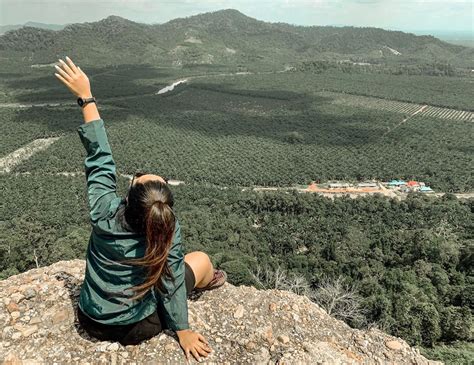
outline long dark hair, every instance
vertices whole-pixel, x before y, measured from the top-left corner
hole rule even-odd
[[[132,287],[131,290],[139,293],[128,299],[138,299],[145,295],[151,287],[156,286],[159,290],[163,290],[163,284],[161,279],[163,275],[173,279],[167,260],[168,253],[174,236],[176,219],[172,208],[174,202],[172,193],[167,184],[157,180],[149,180],[143,183],[136,183],[130,186],[127,198],[126,206],[122,207],[120,219],[123,225],[137,233],[146,235],[146,249],[143,258],[118,261],[121,263],[144,266],[147,274],[146,278],[143,284]]]

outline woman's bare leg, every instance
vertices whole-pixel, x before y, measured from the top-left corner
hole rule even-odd
[[[204,287],[212,280],[213,276],[214,269],[209,257],[206,253],[199,251],[195,251],[185,255],[184,259],[186,263],[190,266],[194,274],[195,278],[195,287],[200,288]]]

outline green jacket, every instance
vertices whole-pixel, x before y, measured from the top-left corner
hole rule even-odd
[[[143,298],[132,301],[126,297],[133,294],[128,288],[143,283],[145,276],[145,270],[137,265],[120,264],[114,261],[142,257],[145,253],[145,236],[128,230],[121,225],[117,213],[125,204],[125,199],[116,195],[116,169],[103,120],[98,119],[79,126],[77,130],[87,153],[85,160],[85,170],[92,231],[87,248],[85,277],[81,290],[78,305],[85,314],[100,323],[120,325],[137,322],[153,313],[157,309],[162,312],[166,321],[163,326],[175,331],[189,328],[184,258],[181,242],[180,223],[176,221],[174,239],[167,259],[175,281],[163,277],[164,292],[152,288]]]

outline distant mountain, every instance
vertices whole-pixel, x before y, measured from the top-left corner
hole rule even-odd
[[[0,26],[0,35],[5,33],[8,31],[18,29],[24,26],[34,27],[36,28],[47,29],[51,30],[56,31],[63,29],[66,25],[54,24],[48,24],[36,22],[29,21],[23,24],[6,25]]]
[[[66,54],[85,63],[94,64],[147,63],[164,66],[174,66],[204,64],[234,66],[280,68],[284,65],[311,60],[342,60],[353,59],[359,62],[413,63],[420,62],[449,62],[457,66],[473,68],[473,49],[444,42],[432,36],[419,36],[409,33],[364,27],[302,26],[261,21],[250,17],[234,9],[225,9],[172,20],[162,24],[149,24],[139,23],[114,15],[96,22],[90,22],[69,24],[59,31],[55,31],[28,26],[9,31],[0,37],[0,55],[16,63],[39,64],[53,62]]]

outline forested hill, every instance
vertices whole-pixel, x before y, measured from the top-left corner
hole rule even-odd
[[[28,26],[7,32],[0,37],[0,56],[14,61],[29,64],[54,62],[57,57],[68,54],[92,64],[117,63],[147,63],[165,65],[207,64],[251,67],[252,65],[281,66],[315,59],[341,61],[349,59],[359,62],[386,63],[446,62],[456,66],[467,68],[472,66],[473,49],[444,42],[432,36],[418,36],[408,33],[372,28],[317,26],[297,26],[284,23],[270,23],[251,18],[234,9],[226,9],[173,20],[163,24],[143,24],[113,15],[99,21],[71,24],[58,31],[37,28]]]

